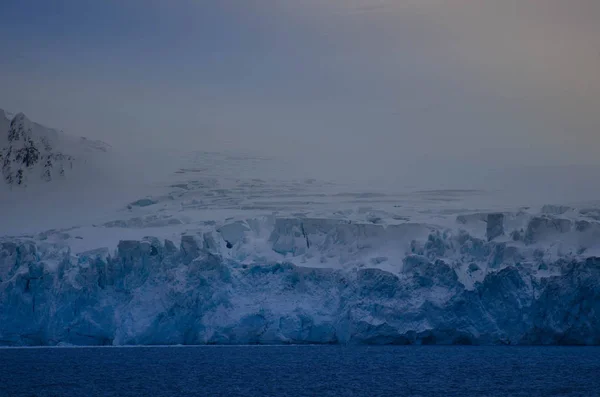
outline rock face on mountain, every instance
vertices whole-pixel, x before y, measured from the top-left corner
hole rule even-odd
[[[58,177],[64,177],[67,169],[72,169],[74,158],[70,155],[61,152],[55,149],[51,143],[51,137],[44,134],[34,134],[34,125],[20,112],[10,122],[6,137],[6,144],[0,152],[0,161],[2,165],[2,175],[4,182],[10,185],[26,185],[29,180],[42,180],[48,182]]]
[[[78,140],[67,136],[60,132],[30,121],[23,113],[18,113],[9,119],[7,113],[0,109],[0,163],[3,182],[11,186],[25,186],[31,183],[50,182],[56,179],[65,177],[73,168],[75,163],[84,160],[79,155],[88,142],[96,145],[100,143],[81,138]],[[106,150],[107,145],[97,146],[97,148]]]

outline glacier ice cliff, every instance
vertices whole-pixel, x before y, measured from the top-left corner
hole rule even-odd
[[[598,222],[561,220],[551,213],[528,218],[523,228],[510,227],[510,216],[475,214],[457,219],[458,224],[466,227],[452,230],[417,224],[383,226],[325,219],[255,219],[214,226],[213,230],[183,235],[180,243],[152,237],[121,241],[115,251],[103,248],[73,255],[69,246],[32,238],[7,238],[0,241],[0,345],[17,345],[262,344],[600,344],[600,258],[581,245],[597,243],[600,230]],[[465,230],[476,222],[487,233],[479,236]]]

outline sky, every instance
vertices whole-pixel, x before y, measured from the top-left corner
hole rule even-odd
[[[458,183],[476,178],[488,179],[506,169],[546,170],[550,180],[556,168],[569,178],[570,170],[600,165],[600,2],[596,0],[108,0],[3,0],[0,5],[0,108],[25,112],[31,119],[70,133],[100,139],[119,147],[241,151],[292,158],[299,167],[327,177],[409,184],[419,180]]]

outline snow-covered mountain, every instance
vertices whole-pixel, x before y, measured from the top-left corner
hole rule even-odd
[[[85,138],[75,138],[58,131],[30,121],[22,112],[13,116],[0,109],[0,160],[3,182],[11,187],[24,187],[30,184],[36,184],[44,182],[51,182],[59,178],[64,178],[80,163],[86,161],[86,152],[108,151],[109,146],[99,141],[92,141]]]
[[[368,190],[311,179],[295,179],[275,159],[222,153],[160,152],[137,156],[128,163],[101,160],[64,179],[40,185],[59,187],[58,191],[15,189],[1,193],[0,256],[0,345],[61,345],[294,343],[445,344],[600,344],[600,202],[581,202],[572,204],[516,206],[497,192],[478,190]],[[131,173],[124,183],[96,176]],[[68,151],[64,145],[60,153],[88,153],[82,150]],[[30,138],[39,146],[34,127]]]

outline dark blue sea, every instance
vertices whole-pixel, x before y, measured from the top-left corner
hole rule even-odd
[[[433,346],[383,347],[287,346],[277,347],[250,346],[246,347],[143,347],[121,348],[52,348],[0,349],[0,396],[18,397],[75,396],[149,396],[153,397],[176,396],[444,396],[600,396],[600,348],[580,347],[446,347]]]

